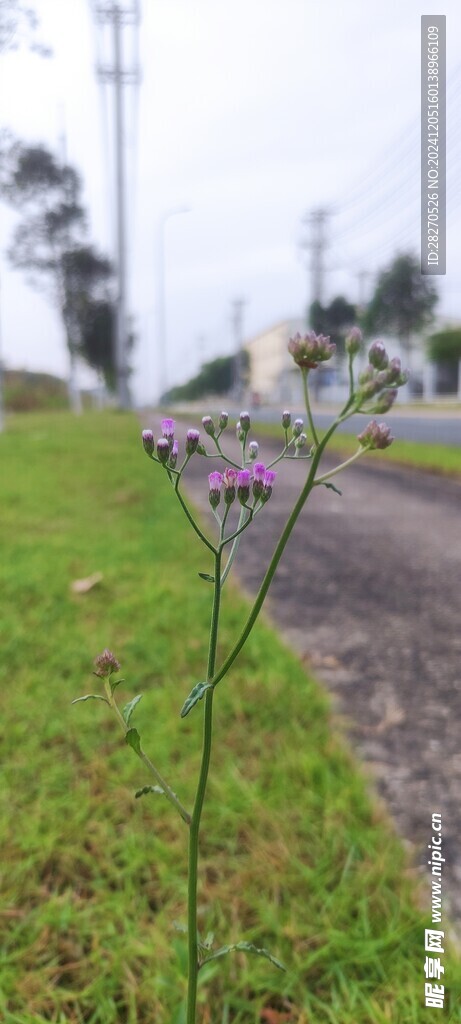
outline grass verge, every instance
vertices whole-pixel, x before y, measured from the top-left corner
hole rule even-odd
[[[2,907],[1,914],[0,1010],[4,1024],[182,1024],[184,1015],[186,944],[180,929],[185,916],[186,827],[160,795],[134,800],[134,790],[149,781],[105,706],[96,701],[71,707],[71,699],[93,689],[92,658],[107,644],[120,658],[126,680],[121,699],[145,693],[133,719],[147,750],[187,807],[192,803],[201,729],[201,706],[181,721],[178,712],[192,685],[203,677],[211,590],[196,574],[209,569],[207,554],[191,534],[161,472],[143,456],[136,419],[114,414],[90,414],[78,419],[58,414],[17,418],[0,440],[3,491],[0,570],[2,615],[1,712],[4,735],[4,780],[1,792]],[[202,972],[199,1024],[426,1024],[431,1014],[424,1007],[424,929],[430,922],[415,909],[415,884],[401,847],[381,813],[368,799],[364,779],[332,725],[327,698],[270,629],[261,622],[217,697],[215,742],[201,848],[200,911],[202,932],[214,931],[218,944],[246,939],[267,947],[287,965],[286,974],[240,953]],[[220,650],[226,652],[246,613],[246,604],[232,587],[226,594]],[[461,966],[445,955],[446,1019],[460,1021]],[[102,571],[103,581],[85,594],[73,594],[71,582]]]

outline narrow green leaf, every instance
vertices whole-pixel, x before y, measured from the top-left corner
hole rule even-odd
[[[198,944],[200,948],[208,952],[212,947],[214,939],[214,933],[210,931],[207,934],[204,940],[199,939]]]
[[[152,792],[153,793],[164,795],[164,790],[158,785],[146,785],[140,789],[135,792],[135,798],[137,799],[144,795]]]
[[[130,745],[137,754],[141,753],[140,741],[140,737],[138,732],[136,728],[130,728],[125,735],[125,739],[128,745]]]
[[[112,695],[119,684],[125,681],[123,678],[112,680],[110,677],[109,682],[109,683]]]
[[[206,682],[200,682],[195,685],[184,703],[180,714],[182,718],[186,717],[189,712],[202,697],[207,690],[212,688],[211,684]]]
[[[242,941],[238,943],[221,947],[204,960],[202,962],[201,966],[234,951],[240,951],[254,954],[268,959],[274,966],[283,971],[287,971],[284,965],[265,948],[259,948],[251,943]]]
[[[108,704],[109,703],[106,697],[98,694],[88,694],[86,695],[75,699],[70,703],[74,704],[79,702],[86,701],[89,699],[94,699],[103,701]]]
[[[207,573],[204,573],[200,572],[198,573],[199,577],[208,582],[213,583],[215,582],[215,577]]]
[[[129,702],[126,705],[123,709],[122,714],[126,724],[129,725],[130,719],[133,712],[135,708],[141,699],[142,698],[142,694],[136,696]]]

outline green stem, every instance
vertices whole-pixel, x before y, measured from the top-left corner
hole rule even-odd
[[[206,537],[200,529],[193,518],[179,490],[179,477],[178,477],[174,486],[175,491],[182,507],[187,517],[193,528],[204,544],[216,555],[217,551],[213,545]]]
[[[307,381],[308,375],[308,371],[304,368],[302,371],[303,389],[305,404],[311,431],[315,446],[318,448],[319,444],[319,440],[316,431],[312,415],[310,404],[308,385]]]
[[[205,700],[202,757],[196,794],[190,827],[189,842],[188,891],[188,959],[189,963],[188,980],[187,1011],[186,1024],[195,1024],[196,1017],[197,984],[199,966],[197,924],[197,891],[198,849],[200,822],[205,795],[210,761],[212,737],[212,726],[213,688],[206,691]],[[214,595],[211,622],[208,660],[207,681],[211,680],[215,667],[221,592],[221,550],[215,553],[215,574]]]
[[[138,755],[149,770],[162,790],[166,797],[179,813],[185,823],[189,825],[191,821],[191,816],[181,803],[175,794],[155,766],[150,760],[140,746]],[[107,700],[111,708],[115,713],[123,730],[125,737],[129,729],[116,702],[111,689],[109,680],[106,679],[104,684],[106,693]]]
[[[313,456],[310,470],[305,484],[289,517],[276,547],[272,558],[261,585],[253,608],[238,640],[219,670],[211,680],[213,687],[224,677],[243,647],[256,621],[271,583],[282,554],[298,517],[315,483],[315,475],[323,452],[338,423],[336,419],[325,434]]]
[[[357,460],[361,455],[365,453],[367,449],[365,447],[361,446],[351,457],[327,473],[315,480],[314,486],[316,486],[323,483]]]

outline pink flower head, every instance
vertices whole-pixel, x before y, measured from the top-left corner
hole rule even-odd
[[[276,476],[276,472],[271,470],[266,470],[264,477],[264,486],[263,491],[260,499],[264,502],[268,501],[272,494],[272,490],[273,486]]]
[[[175,468],[177,461],[178,454],[179,448],[178,441],[174,439],[172,446],[168,465],[172,468]]]
[[[372,420],[358,436],[358,440],[362,447],[369,450],[384,449],[391,445],[395,438],[390,435],[390,428],[384,423],[379,424],[374,420]]]
[[[264,481],[266,469],[263,463],[255,463],[253,471],[253,494],[256,500],[257,499],[261,498],[264,488]]]
[[[236,484],[238,473],[235,469],[228,467],[224,470],[223,476],[224,490],[224,501],[229,505],[235,500],[236,494]]]
[[[288,349],[296,364],[302,368],[310,369],[315,368],[322,362],[331,358],[336,350],[336,345],[330,342],[329,336],[317,335],[314,331],[310,331],[302,337],[299,333],[289,340]]]
[[[214,437],[215,433],[215,425],[211,416],[207,415],[202,418],[202,423],[205,431],[209,436]]]
[[[239,502],[244,506],[248,500],[250,492],[250,470],[244,469],[237,473],[237,495]]]
[[[175,426],[175,421],[170,418],[164,418],[161,423],[161,428],[163,437],[168,439],[173,438],[174,434]]]
[[[198,430],[194,428],[190,428],[187,432],[186,437],[186,453],[189,455],[193,454],[196,450],[199,442],[200,435]]]
[[[120,671],[120,664],[111,651],[107,647],[102,653],[96,657],[94,663],[96,671],[95,674],[102,678],[109,678],[112,673]]]
[[[142,441],[144,449],[149,456],[153,453],[155,445],[153,432],[149,429],[142,430]]]
[[[169,441],[166,437],[161,437],[157,442],[157,456],[160,462],[165,466],[167,462],[170,454],[170,446]]]
[[[218,471],[214,471],[209,474],[209,501],[213,508],[217,507],[220,501],[221,489],[223,481],[223,475]]]
[[[345,338],[345,347],[347,352],[352,356],[356,355],[360,350],[363,339],[362,332],[358,326],[353,326]]]

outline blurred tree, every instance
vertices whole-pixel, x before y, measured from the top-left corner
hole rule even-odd
[[[162,398],[169,401],[192,400],[208,395],[217,395],[226,394],[231,391],[235,380],[235,368],[236,356],[226,356],[217,358],[204,364],[198,374],[187,383],[172,388]],[[248,354],[244,349],[241,354],[244,374],[248,370],[249,360]]]
[[[309,308],[309,325],[315,332],[329,336],[332,342],[336,344],[339,356],[344,353],[345,338],[348,330],[356,321],[356,307],[348,302],[343,296],[336,296],[328,306],[324,307],[316,299]]]
[[[33,51],[44,57],[51,56],[50,48],[37,41],[36,34],[38,26],[38,19],[34,9],[18,0],[0,0],[0,52],[17,48],[24,40]]]
[[[437,365],[438,387],[439,393],[448,393],[459,392],[461,388],[461,328],[452,328],[432,334],[427,341],[428,358]]]
[[[12,146],[7,165],[7,173],[3,175],[2,192],[5,198],[24,215],[14,231],[13,241],[8,254],[13,267],[27,271],[29,283],[42,289],[44,285],[51,299],[58,308],[65,331],[70,360],[69,397],[74,411],[80,411],[80,399],[76,385],[76,367],[78,355],[88,358],[88,350],[84,343],[84,334],[89,321],[89,310],[94,303],[111,303],[110,289],[112,267],[108,259],[97,252],[91,245],[85,244],[86,226],[85,212],[81,202],[81,180],[76,171],[68,165],[57,162],[52,153],[42,146],[26,147],[19,142]],[[102,358],[98,368],[105,374],[107,366],[113,356],[113,348],[105,334],[108,355]]]
[[[438,299],[438,294],[434,285],[427,276],[422,276],[419,261],[411,254],[400,254],[393,261],[388,268],[383,270],[379,275],[374,294],[363,317],[363,326],[368,333],[383,331],[395,332],[405,352],[409,354],[412,333],[420,331],[433,320],[433,311]]]

